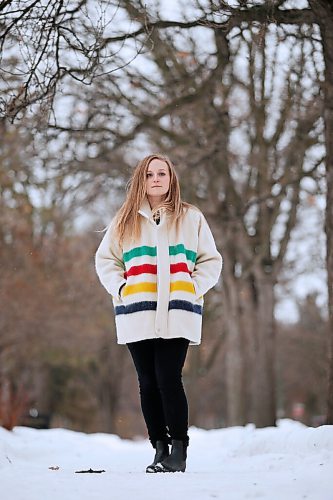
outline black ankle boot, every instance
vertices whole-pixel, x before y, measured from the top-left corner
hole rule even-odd
[[[156,443],[155,447],[156,451],[153,463],[147,466],[146,471],[146,473],[153,473],[158,472],[160,471],[156,469],[157,464],[162,462],[164,460],[169,456],[169,447],[167,442],[165,441],[161,441],[157,440]]]
[[[186,467],[187,451],[187,444],[181,440],[172,440],[172,445],[171,454],[161,462],[163,472],[185,472]]]

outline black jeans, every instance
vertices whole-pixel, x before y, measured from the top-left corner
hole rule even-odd
[[[146,424],[150,441],[155,448],[156,440],[167,440],[172,439],[181,440],[188,443],[188,405],[182,381],[182,372],[188,348],[189,341],[183,338],[165,339],[159,338],[139,341],[127,344],[135,365],[138,376],[142,411]]]

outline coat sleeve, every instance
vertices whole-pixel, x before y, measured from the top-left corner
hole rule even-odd
[[[126,281],[124,277],[125,267],[123,259],[123,253],[114,234],[114,222],[112,222],[106,232],[97,250],[95,257],[95,266],[97,274],[102,284],[110,295],[111,294],[115,299],[120,299],[119,290]]]
[[[202,296],[217,283],[222,269],[223,260],[221,255],[218,251],[215,244],[214,238],[206,220],[202,214],[201,215],[199,224],[198,239],[198,247],[196,260],[193,272],[192,273],[192,278],[196,293],[196,297]]]

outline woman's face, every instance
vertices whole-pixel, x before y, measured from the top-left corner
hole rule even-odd
[[[170,175],[169,168],[166,162],[162,160],[155,158],[150,163],[147,170],[146,177],[146,191],[149,198],[153,197],[160,201],[165,198],[165,197],[168,192],[170,184]]]

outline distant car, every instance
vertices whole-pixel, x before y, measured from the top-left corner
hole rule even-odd
[[[30,408],[28,412],[21,417],[19,421],[19,425],[39,429],[50,429],[51,414],[44,413],[40,413],[36,408]]]

